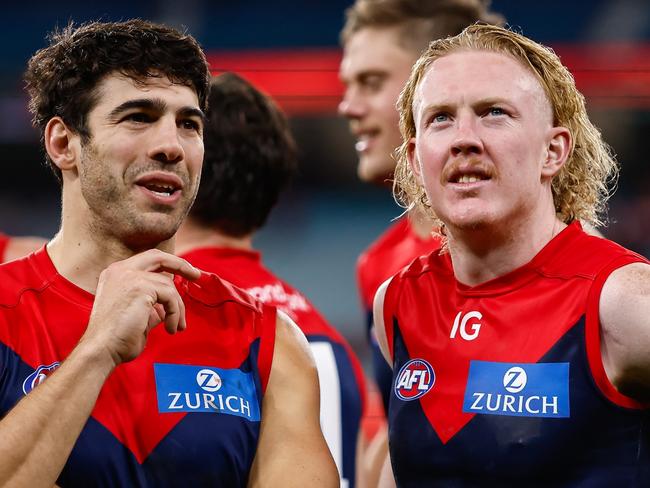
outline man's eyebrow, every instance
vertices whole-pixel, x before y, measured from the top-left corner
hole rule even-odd
[[[427,105],[422,108],[420,113],[424,117],[428,116],[429,114],[441,112],[452,112],[454,109],[452,104],[444,103],[435,103]]]
[[[145,98],[141,99],[137,99],[129,100],[115,107],[109,114],[109,118],[116,118],[123,113],[132,109],[142,109],[153,112],[162,113],[168,109],[168,105],[164,100],[157,98]],[[196,107],[188,106],[184,106],[178,112],[178,114],[185,117],[196,117],[202,120],[205,120],[205,115],[203,111]]]
[[[205,123],[206,117],[205,113],[201,109],[194,107],[186,106],[188,107],[182,107],[178,112],[179,115],[185,117],[196,117],[200,119]]]
[[[124,102],[113,109],[109,114],[109,118],[116,118],[122,113],[131,109],[145,109],[150,111],[163,112],[167,109],[167,105],[162,99],[153,99],[146,98],[142,99],[135,99]]]

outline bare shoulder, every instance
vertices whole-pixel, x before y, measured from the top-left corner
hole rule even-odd
[[[626,310],[621,310],[627,303],[631,303],[637,300],[646,300],[650,298],[650,264],[638,262],[626,265],[616,270],[609,276],[604,285],[601,295],[601,315],[610,312],[620,313]],[[633,314],[636,310],[629,310]]]
[[[306,338],[301,330],[298,326],[289,316],[278,310],[276,322],[275,342],[276,342],[274,355],[273,368],[278,364],[291,369],[304,367],[311,368],[316,372],[316,367]]]
[[[601,325],[603,363],[610,381],[623,393],[629,392],[634,397],[650,395],[650,318],[650,266],[646,263],[633,263],[617,269],[608,277],[601,292],[599,312]]]

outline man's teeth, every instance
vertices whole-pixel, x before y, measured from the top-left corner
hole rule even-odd
[[[459,183],[472,183],[476,182],[481,181],[481,178],[471,175],[462,175],[458,180]]]
[[[171,187],[152,185],[147,187],[150,192],[163,196],[170,196],[175,190]]]
[[[358,152],[362,152],[366,150],[368,146],[368,140],[366,139],[361,139],[363,140],[358,140],[355,145],[355,150]]]

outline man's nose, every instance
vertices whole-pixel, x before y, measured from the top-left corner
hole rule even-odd
[[[451,145],[451,152],[453,156],[458,156],[464,154],[480,154],[483,150],[483,145],[482,140],[478,131],[478,122],[474,116],[468,115],[461,115],[457,118],[455,135]]]
[[[150,158],[165,163],[177,163],[184,159],[184,150],[180,138],[179,128],[175,119],[168,117],[164,117],[159,120],[154,129],[153,142],[150,151]]]
[[[347,89],[343,98],[338,106],[338,110],[339,114],[349,119],[359,119],[366,113],[366,104],[358,94],[352,89]]]

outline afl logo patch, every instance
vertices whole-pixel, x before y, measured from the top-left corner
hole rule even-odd
[[[31,391],[48,377],[54,370],[60,366],[60,362],[55,362],[49,365],[43,365],[39,366],[36,370],[25,379],[23,383],[23,391],[26,395]]]
[[[398,374],[394,388],[395,394],[399,399],[406,401],[414,400],[423,396],[434,386],[435,380],[435,374],[431,365],[426,361],[422,359],[412,359],[402,366]]]

